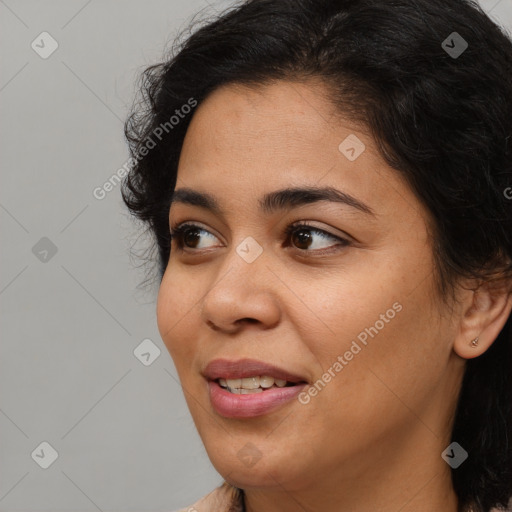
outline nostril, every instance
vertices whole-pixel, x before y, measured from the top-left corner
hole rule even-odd
[[[252,318],[247,317],[249,318],[243,318],[236,321],[235,324],[237,324],[245,322],[251,324],[259,323],[260,322],[256,319]]]

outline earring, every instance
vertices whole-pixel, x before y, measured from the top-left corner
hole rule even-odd
[[[470,346],[473,347],[477,347],[479,339],[479,337],[477,337],[471,341]]]

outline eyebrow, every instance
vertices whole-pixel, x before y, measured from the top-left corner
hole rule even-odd
[[[307,205],[322,201],[327,201],[347,205],[368,215],[375,216],[375,212],[367,205],[349,194],[341,191],[332,187],[325,187],[321,188],[313,187],[294,187],[275,191],[265,194],[258,202],[260,210],[265,214],[269,215],[277,211],[291,210],[296,207]],[[181,203],[200,207],[208,210],[220,216],[224,216],[224,212],[215,197],[208,193],[202,192],[189,188],[181,188],[174,191],[170,204],[177,203]]]

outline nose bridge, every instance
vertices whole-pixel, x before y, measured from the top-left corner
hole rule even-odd
[[[227,272],[230,268],[234,272],[244,275],[252,276],[257,269],[257,273],[264,272],[267,260],[264,256],[264,225],[261,219],[252,216],[247,208],[236,215],[235,229],[232,231],[229,249],[225,254],[222,266]]]
[[[241,319],[252,319],[266,324],[273,323],[279,319],[279,307],[269,284],[267,264],[265,260],[263,247],[251,236],[247,236],[240,242],[230,248],[219,270],[218,278],[212,285],[203,298],[201,310],[203,319],[206,323],[228,330],[233,328],[236,322]]]
[[[224,260],[219,268],[218,278],[213,285],[209,293],[217,288],[233,288],[234,293],[238,294],[242,291],[245,296],[246,289],[250,293],[255,291],[259,288],[258,282],[268,282],[268,279],[263,279],[262,275],[267,271],[266,264],[267,263],[263,257],[264,251],[263,247],[256,239],[249,235],[230,247],[228,252],[225,255]]]

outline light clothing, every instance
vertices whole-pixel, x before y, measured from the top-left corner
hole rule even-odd
[[[218,487],[208,494],[190,506],[176,511],[174,512],[243,512],[243,506],[240,502],[240,498],[237,489],[225,482],[219,487]],[[503,512],[512,512],[512,501],[511,499],[508,510]],[[497,509],[492,509],[492,512],[501,512]]]
[[[226,482],[224,483],[205,496],[188,507],[183,508],[174,512],[242,512],[244,506],[240,504],[238,492],[235,488]]]

